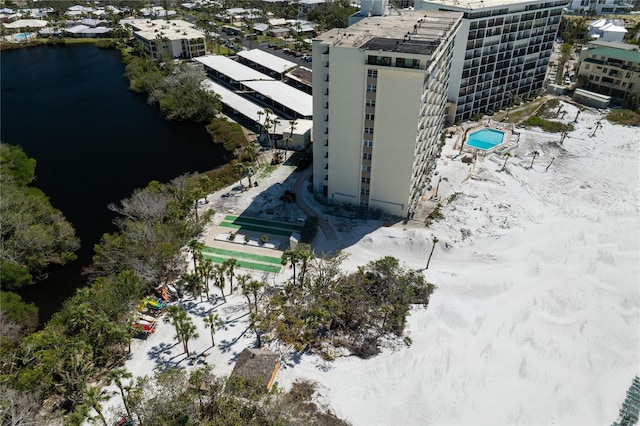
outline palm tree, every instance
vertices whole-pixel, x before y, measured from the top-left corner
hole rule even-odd
[[[602,125],[600,121],[597,121],[595,125],[595,127],[593,133],[592,132],[591,137],[594,137],[598,129],[602,127]]]
[[[186,273],[182,274],[181,278],[184,282],[184,286],[187,292],[193,296],[194,300],[199,296],[202,302],[202,286],[203,282],[200,275],[197,273]]]
[[[568,133],[567,131],[564,131],[561,136],[560,143],[562,144],[566,137],[567,137]]]
[[[284,139],[283,141],[285,146],[285,160],[286,160],[288,148],[289,144],[292,143],[293,139],[293,134],[297,124],[297,119],[295,119],[289,121],[290,127],[290,132],[289,137]]]
[[[276,147],[275,138],[276,130],[277,126],[282,122],[276,118],[275,118],[271,121],[273,125],[273,134],[272,138],[273,148],[275,151]]]
[[[256,314],[257,316],[258,310],[257,301],[258,293],[263,286],[263,283],[257,280],[253,279],[247,283],[246,287],[246,291],[251,294],[253,295],[254,301],[254,314]]]
[[[287,250],[282,253],[281,259],[281,263],[284,267],[290,262],[293,268],[293,282],[296,283],[296,264],[303,259],[301,259],[301,253],[297,250]]]
[[[208,301],[209,297],[209,282],[213,275],[213,270],[214,264],[212,259],[207,258],[202,261],[200,265],[200,270],[202,281],[203,279],[205,293]]]
[[[573,122],[576,123],[580,114],[583,110],[583,108],[579,108],[577,112],[576,116]]]
[[[242,188],[244,188],[244,186],[242,182],[242,178],[246,175],[246,168],[244,164],[240,161],[236,160],[234,160],[232,167],[233,172],[235,176],[239,179],[239,183]]]
[[[229,277],[230,285],[230,294],[233,294],[233,281],[235,269],[237,265],[237,259],[233,258],[228,258],[222,263],[225,268],[228,279]]]
[[[212,343],[212,346],[215,346],[215,342],[214,337],[216,328],[221,327],[225,322],[220,318],[218,314],[209,313],[204,319],[205,324],[210,330],[211,339]]]
[[[532,169],[533,164],[535,159],[539,154],[540,153],[536,150],[533,151],[533,156],[529,169]]]
[[[552,158],[549,164],[546,166],[545,171],[545,172],[548,171],[549,168],[555,159],[555,157],[552,157]]]
[[[108,426],[107,422],[102,411],[102,404],[108,400],[109,400],[109,396],[107,392],[103,390],[100,386],[84,386],[84,399],[87,405],[91,406],[95,410],[102,422],[104,426]]]
[[[433,236],[432,239],[432,245],[433,243],[431,250],[425,269],[428,269],[433,253],[437,243],[439,240],[437,237]]]
[[[125,393],[125,388],[128,392],[129,388],[128,386],[124,386],[122,380],[125,379],[132,379],[132,374],[127,371],[123,368],[116,368],[111,370],[107,374],[107,378],[109,384],[113,382],[118,387],[125,409],[127,413],[127,417],[130,419],[132,418],[130,410]]]
[[[237,277],[239,285],[241,289],[243,294],[247,299],[248,306],[250,313],[252,309],[252,307],[250,297],[249,298],[250,293],[248,290],[248,284],[251,279],[251,276],[247,274],[244,274]]]
[[[172,305],[167,308],[168,315],[165,319],[165,321],[170,322],[174,326],[176,333],[176,337],[179,342],[183,344],[184,353],[189,354],[188,343],[190,339],[198,337],[197,329],[189,316],[183,306],[179,305]]]
[[[188,250],[192,254],[194,269],[196,272],[198,268],[198,261],[202,259],[202,251],[205,247],[205,244],[194,239],[189,241],[187,245]]]
[[[220,288],[224,303],[226,303],[226,297],[224,292],[225,282],[225,273],[226,269],[224,265],[220,264],[216,264],[214,267],[214,278],[216,286]]]
[[[505,170],[506,168],[507,161],[511,156],[511,154],[510,153],[506,153],[504,154],[505,160],[503,166],[501,170]]]

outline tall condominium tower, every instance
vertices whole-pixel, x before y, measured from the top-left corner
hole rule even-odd
[[[563,10],[571,0],[542,1],[538,0],[416,0],[416,9],[426,10],[455,11],[464,13],[461,27],[456,37],[448,99],[451,103],[447,110],[448,122],[459,122],[468,120],[475,114],[498,110],[508,106],[516,97],[521,98],[533,97],[541,92],[555,39],[559,28]]]
[[[428,184],[442,129],[453,47],[453,38],[461,22],[462,13],[431,11],[402,11],[383,16],[367,16],[345,29],[332,29],[313,40],[313,91],[314,113],[313,128],[314,144],[313,187],[315,192],[324,195],[328,200],[359,205],[363,211],[374,209],[402,216],[408,215]]]

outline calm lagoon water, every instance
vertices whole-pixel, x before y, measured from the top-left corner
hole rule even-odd
[[[94,246],[105,232],[113,231],[113,216],[106,205],[129,196],[134,189],[146,186],[152,180],[165,182],[186,172],[202,172],[224,163],[222,146],[213,143],[203,124],[163,121],[156,107],[148,105],[145,97],[129,92],[119,51],[99,49],[91,45],[63,46],[44,46],[0,52],[1,78],[0,139],[9,144],[20,145],[29,156],[37,160],[36,185],[49,196],[53,206],[61,210],[74,227],[82,242],[78,261],[65,267],[53,268],[47,279],[21,292],[23,298],[36,304],[40,309],[40,319],[45,322],[77,288],[85,283],[80,271],[90,263]]]

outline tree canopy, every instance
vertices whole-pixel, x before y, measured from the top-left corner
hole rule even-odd
[[[33,276],[38,274],[48,266],[54,264],[65,264],[76,259],[75,252],[81,244],[73,228],[60,211],[51,206],[50,201],[42,191],[29,185],[34,181],[36,161],[27,157],[20,147],[0,143],[0,183],[2,190],[2,201],[0,205],[0,280],[4,289],[11,290],[18,289],[33,282]]]

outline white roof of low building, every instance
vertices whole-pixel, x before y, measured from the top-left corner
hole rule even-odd
[[[86,7],[81,5],[75,5],[70,7],[66,10],[72,11],[89,12],[90,12],[94,10],[94,9],[90,7]]]
[[[285,25],[287,22],[287,20],[283,18],[276,18],[272,19],[268,19],[270,20],[268,21],[270,25],[275,26]]]
[[[36,28],[41,28],[47,26],[48,22],[44,20],[30,19],[21,19],[13,22],[4,24],[4,27],[8,29],[18,29],[27,27]]]
[[[237,55],[248,60],[278,73],[282,73],[296,66],[295,63],[259,49],[251,49],[253,50],[239,51]]]
[[[39,34],[52,35],[57,35],[62,33],[62,30],[59,29],[46,27],[38,31]]]
[[[303,135],[307,132],[312,129],[313,125],[313,120],[300,119],[296,119],[293,134]],[[283,131],[283,135],[291,134],[291,127],[290,122],[293,120],[286,121],[287,127]]]
[[[263,32],[267,30],[268,30],[269,26],[268,24],[261,23],[257,23],[253,25],[253,29],[257,31]]]
[[[81,33],[85,30],[90,28],[89,26],[83,25],[77,25],[67,28],[65,28],[64,31],[71,33],[77,34]]]
[[[78,22],[81,24],[95,27],[96,26],[102,23],[108,23],[108,21],[106,20],[92,19],[86,18],[88,19],[83,19]]]
[[[310,95],[280,81],[271,80],[273,81],[243,81],[243,85],[272,100],[296,112],[301,116],[310,117],[313,115],[313,97]]]
[[[608,24],[604,26],[601,29],[602,32],[606,32],[627,33],[627,30],[623,27],[613,24]]]
[[[244,65],[225,56],[215,55],[209,55],[193,58],[207,67],[219,72],[236,81],[242,82],[256,80],[261,80],[274,81],[274,79],[269,76]]]
[[[237,111],[246,117],[256,122],[260,122],[264,119],[257,113],[265,111],[263,107],[241,96],[221,85],[212,81],[211,79],[205,79],[202,84],[205,90],[214,92],[220,95],[221,99],[224,104]],[[275,134],[282,134],[282,129],[275,128]],[[274,117],[282,123],[286,122],[286,120],[279,117]]]
[[[193,39],[203,38],[205,33],[195,28],[195,25],[183,20],[168,20],[163,19],[149,20],[142,20],[135,20],[131,22],[127,22],[134,28],[135,34],[147,40],[151,40],[155,39],[159,36],[165,37],[170,40]]]

